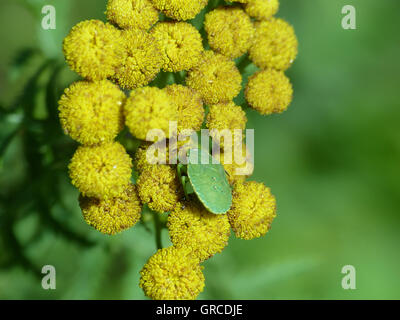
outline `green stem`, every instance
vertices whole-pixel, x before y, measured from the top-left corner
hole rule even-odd
[[[156,245],[157,249],[161,249],[164,247],[162,246],[161,233],[162,227],[160,219],[159,214],[158,212],[153,212],[154,223],[155,231],[155,237]]]

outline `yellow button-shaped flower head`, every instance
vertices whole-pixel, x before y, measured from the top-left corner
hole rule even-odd
[[[205,208],[198,200],[193,200],[186,202],[177,206],[172,213],[169,214],[167,226],[171,240],[174,246],[181,248],[191,248],[193,256],[199,259],[199,261],[203,261],[222,251],[228,243],[230,232],[230,227],[227,215],[223,214],[218,215],[209,212]]]
[[[179,21],[184,20],[193,19],[207,4],[209,0],[151,0],[155,7],[156,8],[164,13],[168,17]]]
[[[225,143],[225,139],[226,135],[230,136],[230,140],[227,146],[232,146],[234,143],[239,144],[242,142],[242,139],[235,139],[235,130],[243,131],[245,129],[247,121],[246,113],[242,109],[239,105],[238,107],[233,101],[228,103],[223,103],[210,106],[209,112],[207,116],[207,121],[206,123],[207,127],[210,131],[210,135],[214,141],[218,142],[223,147]]]
[[[183,196],[183,192],[181,184],[179,181],[176,170],[174,167],[168,165],[164,165],[154,165],[142,171],[137,181],[138,190],[139,196],[143,203],[146,203],[150,209],[160,212],[168,212],[175,208],[179,201]]]
[[[154,79],[160,70],[163,62],[159,44],[151,35],[144,31],[137,29],[130,29],[121,32],[125,45],[125,55],[120,58],[121,63],[116,70],[114,78],[120,86],[126,89],[132,89],[144,86]]]
[[[131,175],[132,161],[122,145],[117,142],[111,142],[100,145],[92,146],[79,146],[69,164],[69,173],[72,180],[72,184],[79,189],[83,196],[94,197],[101,199],[107,198],[118,197],[126,188],[130,182]]]
[[[135,137],[142,140],[150,139],[148,135],[150,129],[160,129],[165,133],[165,137],[169,138],[169,121],[177,121],[178,116],[176,104],[172,103],[168,95],[165,91],[155,87],[144,87],[132,91],[125,104],[124,111],[126,118],[126,124]]]
[[[241,87],[242,77],[234,62],[230,60],[226,57],[220,54],[213,53],[212,51],[205,51],[199,65],[189,71],[186,80],[186,84],[200,93],[203,99],[206,104],[215,104],[230,101],[239,94]]]
[[[88,224],[104,234],[113,235],[123,231],[135,225],[140,220],[141,205],[134,185],[131,184],[117,197],[101,200],[96,198],[80,196],[79,203],[85,220]]]
[[[151,34],[160,44],[164,62],[162,67],[164,71],[172,72],[176,72],[190,69],[194,66],[198,64],[203,51],[202,38],[198,30],[190,24],[185,22],[160,22],[151,30]]]
[[[208,13],[205,18],[204,26],[208,36],[208,42],[213,50],[226,56],[233,59],[241,56],[247,52],[252,43],[254,32],[254,28],[249,16],[239,7],[220,7]]]
[[[141,277],[139,285],[143,290],[146,296],[155,300],[194,300],[203,289],[205,284],[205,279],[202,271],[202,267],[198,264],[198,260],[190,256],[190,249],[169,247],[157,251],[148,261],[140,272]]]
[[[62,127],[65,133],[69,135],[75,140],[83,144],[90,145],[112,141],[122,129],[124,125],[122,107],[126,98],[124,93],[120,90],[118,86],[107,80],[95,81],[97,82],[79,81],[74,83],[68,88],[67,88],[59,101],[59,115]]]
[[[235,144],[231,147],[225,146],[218,156],[215,156],[220,162],[223,166],[227,174],[228,182],[232,185],[239,182],[244,182],[247,178],[253,174],[254,169],[254,165],[253,156],[249,150],[244,143],[239,144]]]
[[[85,78],[92,80],[100,80],[105,79],[114,75],[116,68],[124,57],[125,53],[124,46],[124,42],[121,35],[121,31],[110,25],[98,20],[83,21],[74,26],[68,35],[64,40],[63,45],[63,51],[67,62],[70,68]]]
[[[269,20],[256,23],[255,26],[256,30],[253,44],[249,50],[249,57],[257,66],[263,69],[268,68],[272,68],[283,71],[289,68],[296,58],[298,51],[298,42],[293,27],[283,20],[281,19],[273,18]]]
[[[268,231],[273,220],[276,216],[276,202],[275,197],[271,194],[270,189],[266,187],[261,183],[250,181],[252,182],[239,183],[235,185],[233,193],[233,200],[231,209],[227,214],[232,228],[237,238],[249,240],[255,238],[265,235]]]
[[[246,4],[245,9],[248,15],[259,20],[265,20],[270,18],[278,12],[279,8],[279,0],[244,0]]]
[[[246,100],[251,107],[264,115],[268,115],[274,113],[280,113],[286,110],[292,101],[293,89],[289,79],[285,75],[282,71],[278,71],[273,69],[267,69],[257,73],[251,77],[249,79],[245,92]]]
[[[201,96],[198,92],[191,88],[181,85],[174,84],[166,87],[165,89],[171,100],[177,106],[178,114],[178,133],[181,133],[184,129],[190,130],[199,131],[203,123],[205,113]]]
[[[144,142],[140,145],[135,154],[135,169],[140,173],[150,168],[154,165],[165,164],[169,164],[169,148],[167,142],[164,140],[154,143]]]
[[[150,0],[108,0],[106,14],[108,21],[119,26],[120,28],[125,29],[136,28],[140,29],[147,30],[154,24],[158,21],[159,16],[159,12],[155,9]]]

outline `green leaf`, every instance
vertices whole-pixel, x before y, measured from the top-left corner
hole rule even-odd
[[[223,167],[220,163],[212,163],[216,160],[206,151],[201,149],[189,149],[188,158],[187,170],[190,181],[194,191],[205,207],[211,212],[215,214],[224,214],[230,209],[232,202],[232,192]]]

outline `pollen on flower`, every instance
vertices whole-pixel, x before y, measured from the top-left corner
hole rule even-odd
[[[159,12],[155,9],[150,0],[108,0],[106,12],[107,20],[123,29],[137,28],[147,30],[154,24],[158,21],[159,16]]]
[[[278,71],[273,69],[267,69],[257,73],[251,77],[249,79],[245,92],[245,96],[248,103],[251,107],[259,112],[263,115],[268,115],[274,113],[281,113],[286,110],[292,101],[293,89],[289,79],[285,75],[282,71]]]
[[[244,0],[246,4],[245,9],[248,15],[259,20],[265,20],[270,18],[278,12],[279,8],[279,0]]]
[[[204,110],[202,98],[198,92],[191,88],[182,85],[174,84],[166,87],[165,89],[171,100],[177,106],[178,114],[178,133],[185,129],[190,130],[198,131],[200,130],[204,120],[205,111]]]
[[[291,66],[297,55],[298,51],[298,42],[293,27],[284,20],[277,18],[273,18],[267,21],[263,21],[255,23],[255,30],[254,43],[249,50],[249,57],[257,66],[263,69],[268,68],[273,68],[279,70],[286,70]]]
[[[204,27],[208,36],[208,42],[213,50],[226,56],[233,59],[241,56],[247,52],[252,43],[254,32],[254,28],[249,16],[239,7],[220,7],[206,14],[205,18]]]
[[[161,11],[168,17],[179,21],[193,19],[207,4],[209,0],[151,0],[153,4],[157,9]]]
[[[201,267],[196,259],[190,255],[190,249],[184,248],[177,248],[172,246],[157,251],[148,261],[140,272],[141,277],[139,285],[143,290],[146,296],[155,300],[195,300],[199,293],[203,291],[205,280]]]
[[[174,209],[183,195],[183,191],[176,172],[176,169],[168,165],[154,165],[142,171],[137,181],[138,190],[139,196],[143,203],[146,203],[150,209],[159,212],[167,212]]]
[[[131,175],[132,161],[122,145],[117,142],[110,142],[101,145],[91,146],[79,146],[73,156],[69,165],[69,172],[73,185],[79,189],[83,196],[91,197],[95,197],[100,199],[116,197],[123,192],[130,182]]]
[[[164,140],[160,141],[155,142],[157,143],[144,142],[141,144],[135,154],[135,162],[134,160],[135,169],[140,173],[150,168],[154,165],[168,164],[169,160],[169,150],[167,142]]]
[[[240,182],[244,182],[247,178],[253,174],[254,169],[254,165],[253,156],[250,151],[244,143],[240,144],[235,144],[232,146],[223,148],[219,155],[215,156],[223,166],[227,174],[228,181],[230,185]]]
[[[143,140],[150,139],[147,135],[149,130],[154,129],[162,129],[166,136],[169,137],[169,121],[177,121],[178,116],[176,104],[172,103],[168,95],[165,91],[155,87],[144,87],[132,91],[130,96],[125,103],[124,111],[126,119],[126,124],[134,137]]]
[[[242,77],[234,62],[230,60],[226,57],[220,54],[213,53],[212,51],[205,51],[199,65],[189,71],[186,80],[186,84],[200,93],[203,99],[206,104],[215,104],[230,101],[239,94],[241,87]]]
[[[115,138],[122,129],[124,124],[122,110],[123,104],[126,98],[124,93],[120,90],[118,86],[107,80],[102,80],[97,82],[79,81],[74,83],[68,88],[67,88],[59,101],[59,116],[62,127],[65,133],[69,135],[75,140],[83,144],[90,145],[101,143],[108,142]]]
[[[178,205],[169,215],[167,225],[172,244],[178,248],[182,247],[191,249],[193,256],[199,259],[199,261],[203,261],[222,251],[228,243],[230,232],[230,227],[228,219],[226,215],[217,215],[209,212],[196,200],[192,200]]]
[[[230,224],[237,238],[249,240],[255,238],[265,235],[268,231],[273,220],[276,216],[276,201],[269,188],[267,188],[264,184],[251,181],[252,182],[239,183],[235,184],[233,194],[232,208],[227,212]]]
[[[185,22],[160,22],[153,27],[150,34],[157,40],[159,41],[164,62],[162,67],[164,71],[172,72],[176,72],[190,69],[194,66],[198,64],[203,51],[202,38],[198,30],[190,24]]]
[[[163,63],[163,60],[159,43],[147,32],[137,29],[129,29],[122,32],[122,37],[124,41],[125,47],[124,55],[120,57],[121,62],[115,72],[114,79],[120,86],[126,89],[132,89],[147,85],[147,84],[154,79],[159,72]]]
[[[79,196],[79,202],[83,215],[84,219],[88,224],[104,234],[113,235],[132,227],[139,221],[142,208],[134,185],[131,184],[117,197],[102,200],[96,198]]]
[[[229,135],[231,140],[229,144],[236,143],[241,143],[243,139],[235,139],[234,133],[236,129],[242,131],[245,129],[247,121],[246,113],[242,109],[239,105],[238,107],[233,101],[228,103],[223,103],[210,106],[209,112],[207,116],[207,121],[206,123],[207,127],[210,131],[210,136],[223,147],[226,134]]]
[[[116,68],[125,55],[124,42],[121,35],[121,31],[110,25],[98,20],[88,20],[81,22],[74,26],[63,42],[63,51],[67,62],[72,70],[73,70],[83,77],[92,80],[100,80],[108,78],[114,75]]]

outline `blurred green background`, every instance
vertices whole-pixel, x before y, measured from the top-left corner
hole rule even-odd
[[[248,110],[249,127],[255,129],[255,173],[251,179],[264,182],[271,187],[278,201],[278,216],[266,237],[250,241],[238,240],[232,236],[226,249],[205,263],[206,288],[199,299],[400,299],[400,91],[400,19],[400,2],[396,0],[282,0],[279,15],[294,25],[300,44],[298,59],[288,72],[295,89],[294,101],[288,111],[280,115],[265,117]],[[138,286],[139,270],[156,249],[153,235],[140,225],[114,237],[103,236],[84,223],[77,202],[78,191],[70,185],[66,164],[77,146],[61,132],[57,117],[57,101],[63,89],[78,77],[66,67],[61,50],[62,39],[74,24],[85,19],[97,18],[104,20],[105,0],[0,0],[0,229],[0,299],[140,299],[145,298]],[[54,5],[57,11],[57,29],[45,31],[41,27],[41,8],[48,3]],[[41,288],[41,267],[47,264],[54,265],[57,271],[57,289],[46,291]],[[345,30],[341,28],[342,6],[353,4],[357,11],[357,30]],[[356,290],[343,290],[341,286],[341,268],[349,264],[356,268]],[[168,245],[168,236],[164,230],[163,241]]]

